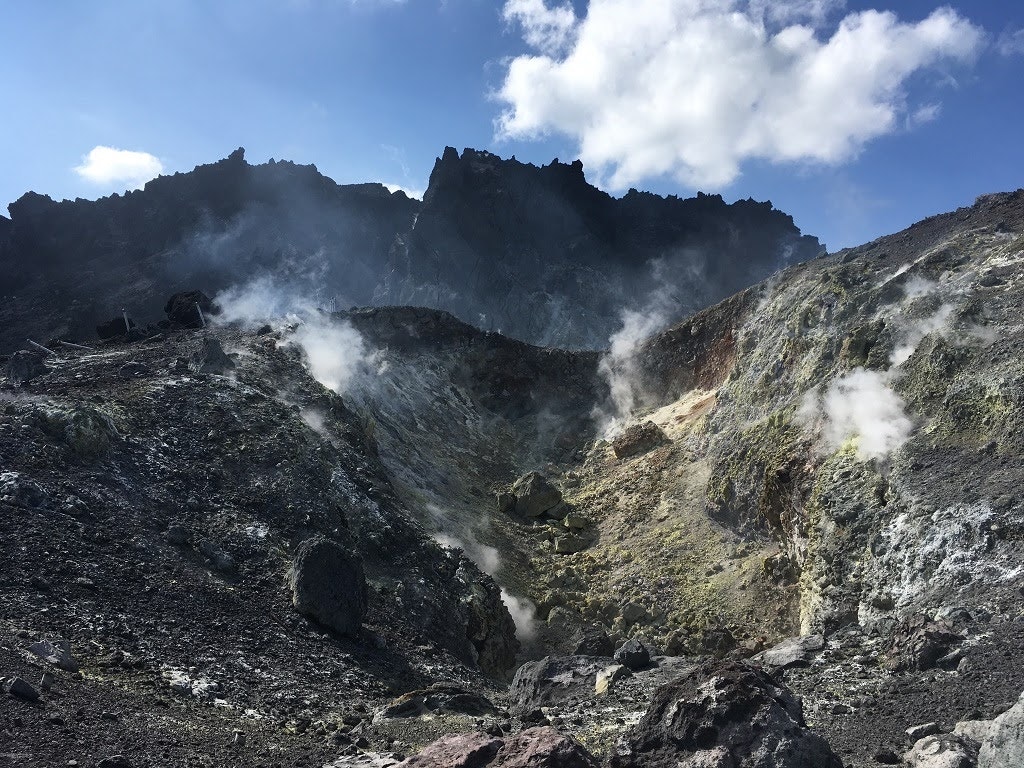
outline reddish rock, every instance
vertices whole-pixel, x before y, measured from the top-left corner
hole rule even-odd
[[[422,751],[399,764],[399,768],[482,768],[489,766],[503,744],[502,740],[480,732],[475,732],[444,737],[426,746]]]

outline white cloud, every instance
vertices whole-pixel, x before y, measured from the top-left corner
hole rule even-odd
[[[82,160],[82,164],[73,169],[78,175],[91,182],[102,185],[123,184],[128,188],[141,188],[145,183],[163,172],[163,165],[157,157],[146,152],[132,151],[103,146],[95,146]]]
[[[506,106],[496,124],[498,138],[530,139],[557,132],[578,140],[580,158],[612,188],[620,189],[645,178],[669,173],[687,185],[719,187],[734,181],[746,160],[837,164],[852,159],[868,141],[937,114],[937,105],[907,105],[906,82],[915,73],[952,62],[971,62],[985,44],[984,32],[950,8],[939,9],[918,23],[902,23],[893,12],[852,12],[823,29],[826,19],[843,6],[834,0],[661,0],[644,4],[629,0],[591,0],[585,17],[576,17],[568,6],[552,6],[543,0],[505,0],[504,16],[521,24],[525,41],[539,53],[513,58],[497,96]]]
[[[996,44],[997,51],[1004,56],[1024,55],[1024,28],[1018,28],[1014,29],[1010,28],[1005,30],[1000,36]]]
[[[508,22],[517,22],[522,26],[524,38],[529,45],[545,53],[556,54],[562,51],[569,42],[578,20],[571,5],[567,3],[549,8],[545,0],[507,0],[503,12],[504,19]]]

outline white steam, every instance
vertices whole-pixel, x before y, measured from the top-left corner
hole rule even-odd
[[[374,376],[380,369],[378,355],[370,349],[361,335],[347,320],[340,320],[322,311],[312,296],[292,286],[282,286],[269,276],[262,276],[240,286],[233,286],[218,294],[215,300],[220,309],[219,322],[255,326],[266,323],[277,323],[284,327],[283,344],[297,346],[303,351],[306,364],[311,375],[324,386],[340,394],[348,390],[356,378]]]
[[[666,326],[679,311],[679,302],[673,294],[669,283],[664,283],[650,294],[642,309],[624,309],[621,315],[622,327],[610,337],[610,347],[599,363],[599,372],[609,385],[609,397],[605,405],[595,407],[592,415],[598,421],[598,430],[608,439],[617,434],[637,407],[643,404],[645,396],[638,366],[637,353],[642,343]],[[662,265],[656,262],[653,267],[656,278],[661,276]]]
[[[502,587],[501,597],[515,624],[517,638],[522,641],[530,641],[534,639],[537,629],[536,607],[530,600],[515,596]]]
[[[448,532],[458,524],[451,514],[437,505],[428,502],[426,509],[436,529],[432,536],[440,546],[460,550],[484,572],[496,580],[501,566],[501,556],[496,548],[482,543],[472,531],[463,531],[459,537]],[[536,607],[530,600],[514,595],[502,586],[501,597],[515,624],[517,638],[522,641],[530,641],[535,637],[537,629]]]
[[[497,549],[479,542],[472,538],[468,543],[457,537],[442,531],[433,533],[433,539],[443,547],[460,550],[485,573],[494,578],[501,564],[500,557]]]
[[[890,362],[893,367],[899,367],[911,357],[922,340],[927,336],[934,333],[944,334],[949,330],[951,317],[956,308],[953,304],[943,304],[933,315],[914,321],[905,328],[899,342],[895,347],[890,357]]]
[[[851,440],[855,440],[857,456],[860,460],[885,460],[909,439],[915,426],[905,411],[905,401],[889,386],[891,374],[857,368],[849,373],[833,380],[823,393],[816,388],[806,394],[798,414],[798,419],[806,429],[816,431],[827,448],[833,451],[840,449]]]

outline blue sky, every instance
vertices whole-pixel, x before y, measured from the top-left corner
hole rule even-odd
[[[536,163],[582,156],[590,179],[617,195],[631,186],[664,194],[721,193],[727,199],[770,199],[833,249],[858,244],[929,215],[971,203],[978,194],[1024,186],[1024,4],[991,1],[949,6],[917,1],[865,3],[836,0],[585,0],[243,0],[97,0],[88,3],[56,0],[46,3],[6,3],[1,61],[6,113],[0,124],[0,208],[30,189],[59,198],[96,197],[139,184],[154,173],[190,170],[244,145],[250,163],[278,158],[313,164],[339,182],[380,181],[420,191],[444,145],[478,148]],[[97,146],[146,154],[118,156]]]

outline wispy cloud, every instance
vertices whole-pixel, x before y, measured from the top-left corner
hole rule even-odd
[[[74,172],[88,181],[100,185],[123,184],[128,188],[141,188],[145,183],[163,172],[163,166],[160,160],[150,153],[120,149],[104,146],[96,146],[87,155],[83,156],[81,165],[74,167]]]
[[[537,52],[512,59],[496,98],[506,105],[495,126],[499,138],[532,139],[556,132],[578,141],[580,158],[613,188],[620,189],[646,178],[668,174],[691,186],[724,186],[737,178],[747,160],[841,164],[854,158],[870,140],[937,117],[938,104],[915,104],[908,94],[908,81],[917,73],[956,63],[971,63],[987,43],[984,31],[947,6],[918,22],[903,22],[894,12],[856,11],[830,22],[844,4],[835,0],[722,0],[669,0],[642,4],[631,0],[591,0],[583,17],[561,0],[505,0],[503,17],[519,25],[525,42]]]
[[[1002,55],[1007,56],[1024,55],[1024,27],[1011,27],[1002,32],[996,42],[996,50]]]

